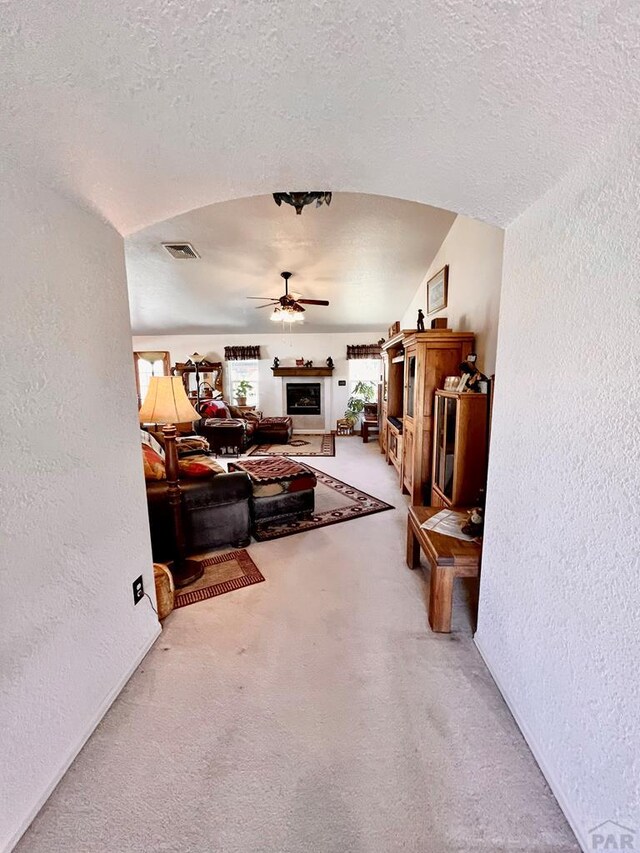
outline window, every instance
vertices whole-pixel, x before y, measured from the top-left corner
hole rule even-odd
[[[373,383],[374,387],[377,393],[377,386],[381,381],[382,363],[380,358],[374,358],[370,359],[351,359],[348,361],[349,381],[349,392],[353,393],[355,387],[358,382],[364,382]],[[376,394],[372,399],[376,400]]]
[[[151,376],[158,376],[169,375],[170,369],[170,363],[169,352],[165,351],[160,351],[156,352],[133,352],[137,390],[138,396],[138,405],[141,406],[146,396]]]
[[[349,384],[348,382],[349,394],[346,411],[351,413],[355,422],[359,421],[362,416],[365,404],[377,402],[379,384],[381,380],[381,373],[382,363],[380,358],[364,359],[348,359]]]
[[[235,405],[238,401],[238,396],[246,396],[246,405],[251,406],[258,406],[259,402],[259,360],[232,360],[227,362],[228,368],[228,377],[230,402]],[[241,382],[247,382],[249,387],[245,387],[246,395],[239,394]]]

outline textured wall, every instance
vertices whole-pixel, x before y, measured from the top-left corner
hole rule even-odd
[[[454,222],[401,320],[401,328],[416,328],[417,310],[421,307],[425,314],[425,328],[429,328],[430,321],[436,317],[447,316],[450,328],[460,331],[472,331],[476,333],[476,349],[478,353],[478,366],[487,376],[495,372],[495,365],[502,269],[504,230],[463,216],[458,216]],[[449,283],[447,308],[430,316],[426,315],[426,282],[445,265],[449,264]]]
[[[133,341],[133,350],[166,350],[170,352],[171,364],[186,360],[193,352],[199,352],[214,361],[224,361],[224,346],[257,344],[261,346],[260,377],[260,406],[265,414],[279,414],[282,403],[282,379],[274,378],[270,368],[274,357],[278,357],[283,366],[294,366],[296,358],[304,357],[313,361],[316,366],[324,366],[327,357],[331,355],[336,366],[332,378],[332,407],[331,418],[335,429],[335,420],[344,414],[348,396],[348,387],[338,387],[337,382],[341,379],[348,380],[348,365],[346,359],[347,344],[374,343],[387,334],[382,330],[372,333],[344,334],[340,333],[308,334],[295,329],[295,331],[269,335],[252,334],[248,335],[184,335],[162,336],[134,336]]]
[[[506,232],[494,422],[477,642],[583,845],[588,846],[587,830],[608,818],[640,828],[640,715],[639,711],[640,511],[640,385],[637,377],[640,307],[640,181],[638,140],[619,135],[522,215]]]
[[[1,508],[0,519],[4,563],[0,575],[0,733],[2,761],[0,765],[0,850],[8,849],[35,813],[158,632],[158,624],[147,599],[133,609],[131,583],[140,573],[153,596],[153,576],[140,454],[136,438],[137,429],[122,240],[111,227],[33,182],[20,182],[13,173],[0,187],[0,254],[2,258],[1,369],[2,379]]]

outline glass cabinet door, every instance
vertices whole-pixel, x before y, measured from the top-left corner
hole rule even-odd
[[[383,383],[383,389],[382,398],[385,403],[388,399],[388,357],[385,353],[382,360],[383,370],[383,375],[382,379]]]
[[[451,500],[453,496],[453,484],[457,403],[457,398],[437,396],[436,417],[437,422],[435,454],[435,471],[436,483],[441,492]]]
[[[405,413],[410,417],[414,418],[414,403],[416,380],[416,356],[411,354],[408,358],[407,367],[407,392],[406,409]]]
[[[435,483],[442,492],[444,479],[445,441],[445,398],[438,396],[436,398],[436,431],[435,454],[435,463],[434,467],[435,473]]]
[[[447,498],[452,499],[453,495],[453,483],[455,448],[455,442],[457,403],[457,398],[446,398],[445,401],[445,427],[444,470],[443,493]]]

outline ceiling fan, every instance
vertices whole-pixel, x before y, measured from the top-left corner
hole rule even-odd
[[[293,273],[285,271],[280,274],[285,282],[285,294],[278,298],[260,297],[246,297],[249,299],[254,299],[269,300],[264,304],[256,308],[273,307],[274,309],[270,319],[274,321],[293,322],[303,322],[305,309],[302,305],[309,305],[328,306],[330,301],[300,298],[296,298],[289,293],[288,282]]]

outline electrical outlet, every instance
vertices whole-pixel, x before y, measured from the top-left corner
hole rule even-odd
[[[143,578],[141,574],[132,584],[133,592],[134,606],[144,597],[144,591]]]

